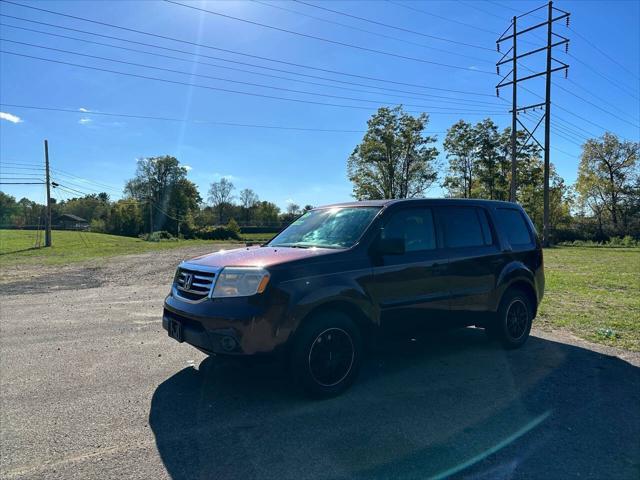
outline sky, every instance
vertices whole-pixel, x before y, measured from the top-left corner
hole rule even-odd
[[[473,123],[489,116],[502,128],[510,125],[511,88],[502,88],[497,99],[494,86],[511,70],[506,64],[496,75],[496,39],[509,27],[512,17],[543,5],[536,1],[308,1],[292,2],[256,1],[186,2],[191,8],[163,1],[45,1],[0,1],[0,38],[0,179],[42,179],[43,140],[48,138],[53,180],[67,188],[54,190],[53,197],[61,199],[104,190],[114,199],[121,198],[123,184],[135,174],[137,158],[162,155],[177,156],[205,199],[211,182],[226,176],[237,189],[251,188],[262,198],[285,208],[288,203],[319,205],[351,199],[351,186],[346,173],[346,159],[361,140],[369,117],[381,106],[403,104],[408,112],[430,114],[426,130],[437,136],[441,163],[447,162],[441,144],[447,129],[460,118]],[[553,58],[570,65],[567,80],[561,70],[553,74],[551,161],[568,184],[575,181],[582,142],[607,131],[637,142],[640,137],[640,1],[556,1],[553,6],[571,13],[569,29],[563,20],[555,23],[553,31],[570,39],[569,52],[556,46]],[[519,84],[519,105],[538,103],[544,94],[544,78],[540,77]],[[8,194],[44,202],[43,185],[4,185],[0,188]],[[518,37],[518,53],[544,45],[546,32],[540,29]],[[545,68],[544,52],[522,59],[519,77]],[[518,29],[537,24],[547,15],[544,8],[517,20]],[[536,125],[540,112],[529,112],[518,117],[531,129]],[[439,197],[444,192],[435,184],[426,196]]]

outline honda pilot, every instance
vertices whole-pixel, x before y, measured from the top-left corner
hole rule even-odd
[[[309,210],[265,245],[219,251],[182,262],[177,269],[171,289],[164,303],[163,326],[174,340],[185,342],[207,354],[257,358],[267,355],[280,355],[287,361],[293,380],[311,395],[332,397],[348,388],[355,380],[367,348],[394,332],[475,326],[485,329],[488,335],[510,350],[525,344],[544,292],[543,253],[532,221],[518,204],[497,201],[444,199],[353,201]]]

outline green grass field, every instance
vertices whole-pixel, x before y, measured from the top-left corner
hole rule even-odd
[[[640,352],[640,248],[612,248],[558,247],[545,250],[546,293],[540,309],[537,325],[543,329],[564,329],[587,340]],[[46,249],[33,249],[35,235],[34,231],[0,230],[0,267],[26,265],[60,265],[112,256],[147,252],[195,245],[214,244],[210,241],[194,240],[158,242],[148,242],[133,238],[93,233],[58,231],[53,231],[53,247]],[[248,241],[262,241],[267,239],[263,233],[242,236]]]
[[[56,265],[74,263],[92,259],[176,248],[193,245],[213,244],[215,242],[200,240],[192,240],[149,242],[136,238],[85,232],[69,231],[52,231],[52,248],[34,249],[36,232],[23,230],[0,230],[0,267],[19,265]],[[40,231],[40,242],[44,245],[44,234]]]
[[[545,262],[546,286],[545,296],[541,305],[537,324],[544,329],[563,328],[578,336],[594,342],[636,351],[640,351],[640,248],[607,248],[559,247],[545,250],[544,254]]]

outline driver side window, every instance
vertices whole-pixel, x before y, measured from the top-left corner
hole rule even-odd
[[[394,213],[382,230],[381,234],[382,238],[400,238],[405,240],[405,252],[412,252],[436,249],[436,238],[432,211],[428,208],[410,208]]]

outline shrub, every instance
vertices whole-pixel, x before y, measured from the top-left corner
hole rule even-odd
[[[235,220],[235,219],[231,218],[227,224],[226,227],[229,231],[234,233],[236,235],[232,238],[240,238],[241,230],[238,224]]]
[[[90,225],[90,230],[91,232],[102,233],[106,233],[106,224],[104,220],[95,218],[91,220]]]
[[[208,240],[240,240],[239,232],[231,229],[227,226],[209,226],[198,229],[195,233],[197,238]]]
[[[151,234],[141,235],[140,237],[147,241],[153,242],[168,241],[175,241],[179,240],[172,235],[172,234],[167,231],[156,231]]]

